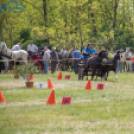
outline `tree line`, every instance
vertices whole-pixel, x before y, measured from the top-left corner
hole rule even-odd
[[[9,48],[18,42],[22,42],[22,46],[25,50],[31,39],[39,47],[49,44],[52,44],[58,47],[66,46],[67,50],[77,45],[80,48],[87,45],[88,41],[94,44],[96,48],[101,49],[105,49],[114,50],[122,48],[130,47],[133,52],[134,50],[134,26],[133,28],[134,20],[134,1],[132,0],[71,0],[55,0],[57,1],[49,0],[16,0],[19,5],[24,5],[25,9],[20,12],[5,10],[0,14],[0,40],[5,40]],[[5,0],[4,1],[0,1],[0,5],[5,4],[9,1]],[[14,6],[14,3],[10,3],[10,6]]]

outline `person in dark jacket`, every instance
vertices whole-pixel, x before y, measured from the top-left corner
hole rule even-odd
[[[81,59],[81,53],[78,49],[78,47],[76,47],[75,50],[72,55],[73,55],[74,67],[75,74],[79,73],[78,72],[78,64],[80,63]]]
[[[57,66],[59,62],[58,61],[58,55],[56,51],[56,47],[53,47],[51,54],[50,52],[51,64],[51,73],[54,73],[56,70]]]

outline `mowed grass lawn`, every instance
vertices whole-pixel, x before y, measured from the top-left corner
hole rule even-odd
[[[84,90],[88,80],[78,81],[77,76],[72,72],[62,72],[63,80],[57,80],[58,72],[54,74],[38,74],[34,75],[35,81],[33,88],[25,88],[25,81],[20,79],[16,81],[13,77],[13,74],[0,74],[0,88],[6,100],[6,103],[0,103],[0,134],[64,134],[134,134],[134,73],[125,73],[119,74],[119,79],[115,81],[115,75],[111,72],[109,76],[108,81],[100,81],[100,77],[97,81],[91,81],[92,86],[92,90]],[[50,77],[53,84],[54,84],[55,88],[56,105],[45,105],[46,102],[52,90],[47,88],[48,77]],[[71,104],[69,105],[62,105],[61,103],[63,97],[72,97]],[[97,83],[104,83],[104,90],[97,90]],[[37,88],[39,82],[45,82],[45,88],[41,89]],[[71,75],[71,80],[65,80],[64,78],[67,74]]]

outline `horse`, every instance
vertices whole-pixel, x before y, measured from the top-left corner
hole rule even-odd
[[[19,59],[22,59],[25,64],[27,64],[27,59],[28,55],[26,51],[22,50],[14,51],[12,51],[8,49],[7,48],[6,44],[4,42],[0,45],[1,47],[0,48],[0,52],[2,52],[2,54],[6,55],[12,58],[16,61]]]
[[[16,62],[16,61],[21,59],[23,63],[24,62],[26,65],[27,63],[27,59],[28,55],[26,51],[22,50],[14,51],[10,51],[12,50],[7,49],[6,43],[5,42],[1,42],[0,45],[0,53],[4,56],[2,56],[4,59],[5,61],[6,59],[5,64],[8,64],[8,67],[6,65],[6,69],[9,67],[9,60],[10,58],[13,59],[14,62]]]
[[[114,71],[115,75],[115,79],[119,78],[118,77],[117,67],[117,63],[120,59],[120,54],[122,53],[118,50],[119,51],[115,51],[117,52],[115,53],[113,58],[108,59],[104,61],[102,59],[102,65],[100,71],[103,76],[102,75],[102,80],[105,75],[106,77],[106,81],[109,73],[109,71]],[[107,72],[107,77],[106,75]]]
[[[58,57],[60,61],[59,69],[62,70],[69,70],[69,66],[71,66],[71,70],[73,67],[72,58],[72,54],[74,50],[73,48],[71,51],[64,51],[58,52]]]
[[[104,58],[108,59],[108,55],[107,51],[102,51],[100,52],[99,52],[98,56],[94,57],[90,57],[87,62],[86,66],[83,71],[82,75],[82,79],[83,81],[83,77],[86,75],[88,78],[88,74],[89,68],[92,69],[91,79],[92,81],[94,77],[97,73],[98,72],[98,74],[100,74],[100,76],[101,76],[102,79],[102,73],[101,75],[99,72],[99,71],[96,70],[100,70],[100,69],[102,65],[101,62],[102,64],[102,59]]]

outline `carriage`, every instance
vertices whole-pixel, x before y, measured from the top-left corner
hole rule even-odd
[[[28,52],[28,60],[29,62],[33,62],[36,67],[37,65],[37,69],[39,73],[44,71],[44,66],[43,57],[44,51],[41,51],[41,50],[37,52]]]
[[[78,66],[79,66],[78,69],[78,80],[82,80],[83,70],[85,69],[86,65],[85,63],[79,63]],[[88,72],[88,76],[92,76],[91,75],[93,69],[89,68]]]

